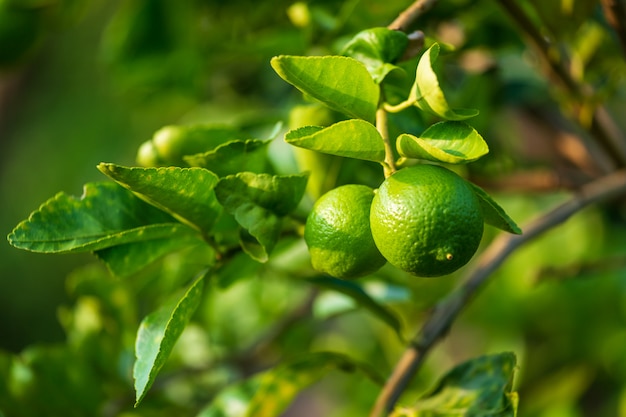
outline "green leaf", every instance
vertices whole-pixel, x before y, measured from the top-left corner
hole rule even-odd
[[[249,172],[242,172],[221,179],[215,190],[218,199],[228,213],[232,214],[243,229],[241,237],[242,248],[255,259],[262,262],[267,261],[269,254],[278,240],[282,225],[282,218],[296,208],[304,193],[307,180],[307,175],[274,176],[267,174],[257,174]]]
[[[413,406],[409,408],[398,408],[390,415],[394,417],[439,417],[455,416],[478,417],[515,417],[517,410],[517,393],[512,391],[513,378],[516,368],[516,358],[512,352],[479,357],[461,364],[449,371],[440,381],[432,392],[421,399]]]
[[[140,403],[155,380],[157,375],[169,356],[177,340],[200,303],[205,272],[202,272],[200,276],[195,280],[181,298],[175,298],[147,316],[142,322],[139,328],[135,344],[136,360],[133,370],[133,376],[135,380],[136,401],[135,405]]]
[[[204,231],[209,231],[215,223],[222,209],[217,200],[213,189],[217,183],[218,177],[208,170],[201,168],[164,167],[160,168],[130,168],[113,164],[101,163],[97,168],[102,172],[133,192],[138,196],[149,203],[169,213],[181,221]]]
[[[407,134],[400,135],[395,144],[400,155],[407,158],[413,158],[453,164],[460,164],[475,161],[489,152],[488,146],[480,135],[475,129],[463,122],[445,121],[434,124],[424,131],[420,137]]]
[[[261,173],[267,169],[267,148],[270,142],[265,140],[249,139],[232,141],[221,145],[210,151],[193,155],[189,155],[184,158],[186,162],[192,166],[206,168],[220,177],[233,174],[244,171]]]
[[[344,48],[343,54],[349,56],[358,60],[364,64],[370,73],[375,82],[380,84],[388,73],[394,70],[400,70],[400,68],[392,64],[402,56],[408,44],[408,38],[405,33],[383,27],[377,27],[360,32],[352,38]]]
[[[498,205],[483,189],[472,183],[468,182],[479,199],[483,213],[485,223],[513,234],[522,234],[522,231],[516,223],[508,215],[501,206]]]
[[[422,110],[447,120],[462,120],[476,116],[479,112],[474,109],[451,109],[440,86],[436,73],[433,69],[433,65],[437,58],[440,50],[439,45],[435,43],[421,57],[417,67],[415,81],[409,97],[409,100]]]
[[[260,416],[269,417],[279,417],[299,392],[324,376],[330,371],[337,370],[348,372],[359,371],[379,385],[382,385],[383,381],[379,375],[367,365],[355,361],[347,356],[332,352],[318,352],[308,354],[297,360],[288,363],[284,363],[263,374],[255,395],[251,400],[245,416],[252,417]]]
[[[364,291],[362,287],[355,282],[323,276],[311,278],[309,281],[316,285],[339,292],[351,298],[359,305],[365,308],[388,325],[395,330],[401,340],[403,340],[402,329],[402,325],[397,316],[393,312],[377,302],[368,294]]]
[[[353,58],[337,56],[314,56],[310,57],[282,55],[272,58],[271,65],[278,75],[301,91],[324,103],[331,108],[354,118],[362,119],[369,122],[374,123],[380,93],[379,88],[363,64]]]
[[[82,196],[77,198],[61,192],[46,202],[26,220],[17,225],[8,238],[9,242],[17,248],[36,252],[55,253],[81,252],[98,250],[117,245],[154,239],[186,235],[192,232],[188,227],[177,222],[171,216],[146,203],[115,183],[86,183]]]
[[[168,236],[156,239],[130,243],[114,246],[94,252],[107,266],[112,273],[119,277],[126,277],[131,276],[162,257],[172,252],[194,245],[205,244],[198,233],[195,230],[187,228],[190,233],[177,236]]]
[[[323,153],[352,158],[380,162],[384,161],[385,152],[383,139],[375,127],[371,124],[365,121],[357,119],[351,119],[333,124],[325,128],[313,126],[308,126],[292,130],[285,135],[285,139],[289,144]]]

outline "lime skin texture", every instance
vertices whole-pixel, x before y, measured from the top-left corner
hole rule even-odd
[[[348,279],[361,277],[373,273],[382,267],[386,262],[374,243],[369,224],[371,203],[375,195],[373,189],[364,185],[351,184],[338,187],[331,190],[318,199],[308,217],[305,228],[304,238],[309,250],[313,267],[319,271],[335,277]]]
[[[450,274],[466,264],[476,252],[482,238],[484,223],[481,207],[478,198],[467,182],[457,174],[441,166],[421,164],[399,170],[385,180],[377,191],[371,206],[370,221],[372,235],[377,247],[389,263],[413,275],[424,277],[434,277]]]

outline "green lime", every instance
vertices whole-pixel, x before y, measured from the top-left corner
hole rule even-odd
[[[371,202],[374,197],[374,191],[369,187],[362,185],[344,185],[331,190],[318,199],[307,219],[304,235],[309,251],[313,267],[317,270],[338,278],[354,278],[373,273],[385,264],[385,260],[378,250],[373,240],[369,224]]]
[[[477,249],[481,240],[483,231],[483,216],[478,198],[465,180],[450,170],[439,166],[422,164],[400,170],[384,181],[372,202],[370,222],[373,238],[384,257],[393,265],[416,276],[433,277],[449,274],[466,264],[470,260]]]

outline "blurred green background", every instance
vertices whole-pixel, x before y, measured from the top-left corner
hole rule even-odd
[[[409,2],[327,1],[173,1],[0,0],[0,229],[5,234],[57,191],[80,196],[83,183],[105,179],[94,167],[102,161],[133,165],[138,146],[166,124],[221,121],[242,126],[260,126],[288,120],[291,106],[302,103],[302,97],[273,73],[268,62],[273,55],[337,53],[343,41],[364,28],[388,25]],[[436,347],[408,396],[422,390],[446,369],[473,356],[503,350],[514,350],[520,361],[518,384],[522,416],[626,416],[626,203],[623,199],[586,210],[512,256],[458,321],[442,345]],[[418,22],[427,35],[457,46],[457,50],[444,58],[443,81],[452,101],[482,111],[472,123],[490,145],[491,153],[464,173],[489,190],[513,218],[522,224],[568,197],[557,185],[577,184],[595,174],[593,166],[582,169],[567,155],[580,155],[568,137],[582,133],[562,117],[559,110],[566,103],[537,70],[536,59],[524,45],[523,37],[495,3],[490,1],[444,0]],[[77,316],[99,313],[104,318],[123,314],[103,307],[85,294],[105,294],[100,290],[80,290],[81,279],[67,279],[75,269],[93,260],[83,255],[49,256],[19,251],[0,243],[0,349],[16,353],[54,346],[42,356],[66,363],[80,333]],[[550,32],[573,58],[572,68],[581,80],[594,86],[620,124],[626,122],[626,70],[616,41],[596,1],[522,2],[535,22]],[[302,300],[302,284],[289,284],[287,270],[273,280],[245,282],[214,292],[204,309],[208,316],[184,335],[176,365],[200,360],[230,349],[279,316]],[[314,347],[343,351],[389,372],[403,347],[385,327],[367,314],[347,308],[323,326],[307,321],[280,340],[285,352]],[[132,384],[124,378],[85,401],[92,403],[57,415],[87,415],[94,409],[105,415],[189,415],[206,396],[193,391],[228,379],[231,371],[225,366],[214,369],[211,377],[170,384],[162,398],[132,412]],[[462,273],[438,280],[415,279],[388,268],[366,283],[403,317],[409,330],[417,329],[429,308],[462,278]],[[363,382],[355,385],[349,402],[332,394],[335,388],[354,384],[342,375],[310,390],[312,399],[322,391],[327,399],[316,406],[327,415],[364,415],[378,389]],[[124,354],[132,350],[132,337],[118,329],[97,336],[118,338]],[[394,121],[408,131],[421,129],[423,121],[400,118]],[[319,303],[319,317],[326,317],[322,307],[336,303],[328,293]],[[356,170],[345,178],[372,183],[370,169],[360,179]],[[255,275],[255,267],[242,260],[238,273]],[[111,288],[133,294],[124,283],[110,281]],[[211,346],[205,348],[207,332],[201,325],[212,326]],[[60,393],[81,392],[78,382]],[[258,297],[257,288],[264,288],[274,296]],[[487,229],[484,245],[497,233]],[[120,368],[128,357],[119,355]]]

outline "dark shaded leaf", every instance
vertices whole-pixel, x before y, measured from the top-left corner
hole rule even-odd
[[[282,218],[296,208],[304,193],[307,180],[307,175],[297,175],[275,176],[267,174],[258,174],[247,172],[243,172],[221,179],[215,190],[218,199],[228,213],[232,214],[243,229],[241,236],[242,247],[250,256],[262,262],[267,261],[269,254],[277,242],[282,225]]]

